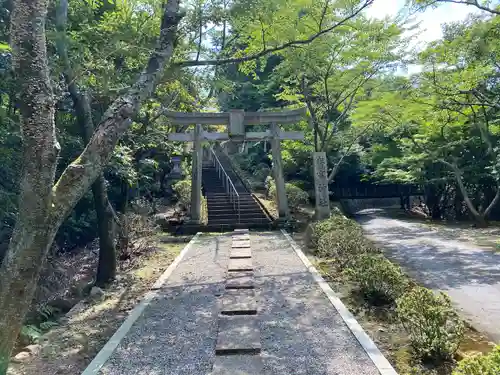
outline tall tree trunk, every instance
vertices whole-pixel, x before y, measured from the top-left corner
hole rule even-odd
[[[477,210],[472,201],[464,184],[462,176],[462,172],[456,163],[450,163],[444,160],[438,160],[449,167],[452,171],[456,180],[457,185],[469,211],[474,218],[478,226],[482,227],[487,225],[486,221],[488,216],[491,211],[496,205],[500,200],[500,186],[497,187],[496,195],[486,208],[481,212]]]
[[[11,20],[11,36],[13,51],[13,66],[20,92],[21,128],[23,143],[23,171],[21,179],[17,222],[7,252],[0,269],[0,375],[6,373],[12,348],[21,328],[25,315],[29,308],[34,294],[41,269],[56,232],[50,213],[53,200],[52,188],[55,175],[59,146],[56,139],[54,116],[55,103],[48,70],[45,35],[45,19],[47,11],[48,0],[19,0],[14,3],[14,8]]]
[[[96,277],[96,284],[100,286],[104,286],[113,280],[116,274],[116,252],[114,242],[112,227],[112,216],[109,210],[109,204],[107,194],[105,177],[101,173],[93,184],[91,189],[93,194],[94,204],[97,216],[99,241],[99,256],[98,267]],[[84,141],[87,144],[90,140],[94,131],[94,126],[90,104],[87,96],[79,90],[67,51],[66,31],[68,4],[68,0],[60,0],[57,10],[56,22],[59,35],[56,44],[59,56],[63,64],[65,80],[71,97],[73,101],[78,124]]]
[[[96,285],[100,286],[104,286],[113,280],[116,275],[116,250],[113,235],[113,218],[109,208],[109,203],[106,191],[106,183],[102,173],[92,186],[92,190],[94,198],[94,203],[97,215],[98,221],[99,247],[99,257],[96,278]]]
[[[169,0],[165,5],[158,43],[136,83],[123,95],[119,97],[111,104],[89,142],[78,158],[65,169],[58,181],[54,184],[59,146],[56,139],[54,116],[55,103],[49,75],[45,34],[45,23],[47,12],[48,0],[15,0],[11,21],[11,38],[13,54],[13,66],[20,93],[21,130],[23,139],[23,172],[20,183],[19,206],[16,226],[0,270],[0,375],[6,373],[11,352],[33,297],[41,269],[58,228],[76,204],[96,180],[107,163],[116,144],[131,124],[131,118],[137,114],[143,101],[151,96],[173,54],[178,24],[183,16],[179,12],[179,0]]]

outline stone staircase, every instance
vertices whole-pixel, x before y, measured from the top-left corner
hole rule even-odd
[[[203,161],[202,180],[203,190],[207,200],[208,212],[208,226],[212,227],[215,226],[223,230],[231,230],[237,228],[268,228],[271,223],[271,220],[244,185],[227,160],[224,160],[224,155],[218,151],[217,156],[221,164],[232,182],[239,196],[239,215],[238,212],[238,203],[231,202],[226,190],[223,185],[223,181],[219,176],[215,167],[211,161]]]

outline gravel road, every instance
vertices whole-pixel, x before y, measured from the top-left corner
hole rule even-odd
[[[256,267],[256,291],[258,295],[259,317],[261,321],[262,356],[266,375],[375,375],[380,373],[376,368],[335,309],[323,293],[283,235],[279,232],[251,234],[252,250]]]
[[[257,320],[262,351],[260,357],[263,370],[256,372],[247,367],[245,374],[272,375],[379,375],[378,370],[358,342],[281,232],[251,233],[251,241],[257,308],[257,315],[252,318]],[[201,236],[179,264],[160,292],[135,323],[100,371],[100,375],[210,375],[216,363],[215,373],[226,373],[228,369],[219,372],[223,357],[215,357],[219,321],[218,317],[219,297],[223,294],[231,240],[229,235],[213,236]]]
[[[101,370],[101,375],[206,375],[211,372],[215,356],[214,350],[217,337],[218,297],[222,292],[231,240],[230,236],[201,236],[172,274],[156,299],[148,306]]]
[[[417,280],[429,288],[446,292],[463,316],[467,320],[477,329],[486,334],[495,342],[500,342],[500,254],[492,250],[483,249],[469,242],[457,241],[450,230],[433,227],[413,221],[388,217],[385,211],[380,209],[370,209],[357,212],[356,218],[371,239],[378,243],[389,258],[397,262],[411,275]]]

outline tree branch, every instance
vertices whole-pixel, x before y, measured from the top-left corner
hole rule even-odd
[[[434,2],[443,2],[468,5],[473,6],[474,6],[479,9],[493,14],[500,15],[500,11],[492,8],[487,7],[482,5],[476,0],[437,0]]]
[[[366,0],[361,7],[345,18],[331,26],[316,33],[306,39],[294,40],[272,48],[265,48],[260,52],[247,56],[236,58],[217,59],[196,61],[197,60],[182,61],[174,63],[173,65],[180,67],[209,66],[236,63],[240,63],[257,59],[276,52],[286,49],[290,47],[309,44],[318,38],[345,24],[359,14],[374,2],[374,0]]]

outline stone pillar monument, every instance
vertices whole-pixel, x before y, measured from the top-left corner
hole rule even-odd
[[[271,123],[271,137],[272,153],[273,171],[276,188],[276,192],[278,208],[279,218],[280,219],[288,220],[290,217],[290,213],[286,193],[284,177],[283,178],[282,162],[280,138],[280,131],[279,126],[275,123]]]
[[[330,205],[329,196],[328,183],[327,160],[325,152],[314,152],[313,155],[314,175],[315,195],[315,216],[317,220],[321,220],[330,217]]]
[[[202,161],[203,157],[202,152],[202,139],[201,139],[203,130],[201,124],[197,124],[195,127],[194,133],[192,157],[192,168],[191,191],[191,221],[196,223],[200,223],[201,215],[201,195],[202,173]]]

